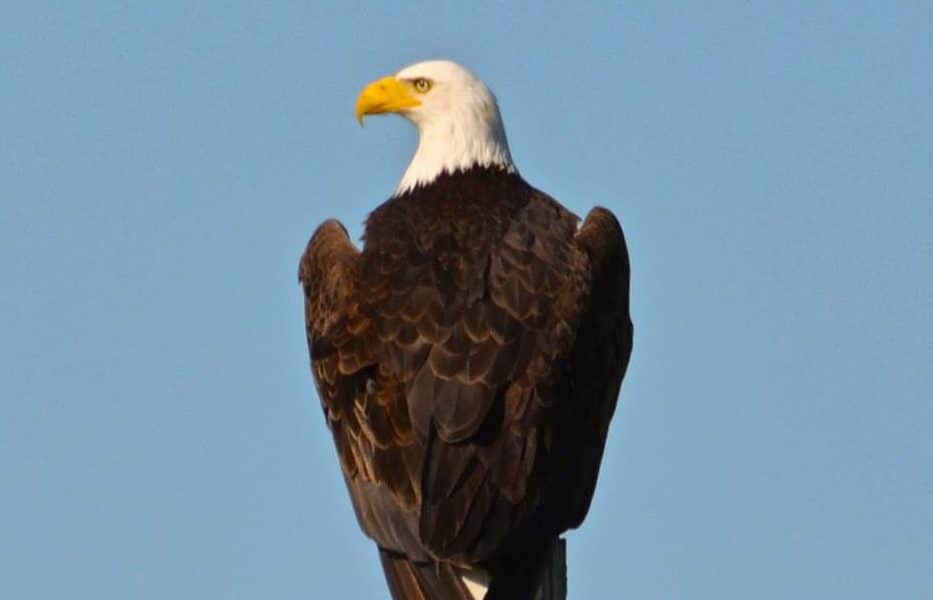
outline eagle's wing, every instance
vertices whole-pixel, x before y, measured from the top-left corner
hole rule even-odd
[[[577,424],[566,433],[570,437],[561,445],[576,452],[577,467],[573,470],[576,478],[563,485],[575,491],[567,511],[567,527],[577,527],[583,521],[593,496],[608,429],[633,347],[633,327],[630,316],[630,262],[624,234],[618,221],[608,209],[597,207],[590,211],[576,236],[576,241],[589,258],[591,277],[590,289],[580,321],[570,359],[571,369],[572,402],[563,405],[564,414],[558,416],[560,421]]]
[[[324,223],[315,231],[300,262],[299,277],[304,290],[306,330],[313,374],[358,518],[363,529],[382,546],[399,551],[414,551],[418,546],[414,533],[418,500],[418,477],[422,451],[414,435],[398,380],[378,365],[378,340],[374,340],[372,320],[365,312],[359,287],[360,254],[339,222],[332,220]]]

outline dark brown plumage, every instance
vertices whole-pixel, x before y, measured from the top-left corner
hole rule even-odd
[[[633,343],[629,313],[629,262],[622,230],[609,210],[595,208],[578,230],[578,218],[516,175],[494,168],[440,175],[434,182],[388,200],[371,214],[366,224],[364,249],[359,253],[337,221],[324,222],[314,234],[299,264],[312,369],[361,529],[378,544],[394,598],[470,598],[458,576],[460,567],[483,567],[493,574],[488,598],[526,598],[540,563],[538,556],[561,531],[580,525],[590,505],[608,428]]]

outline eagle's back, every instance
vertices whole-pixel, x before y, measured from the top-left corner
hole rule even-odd
[[[431,184],[385,202],[367,219],[364,249],[346,269],[342,283],[313,291],[306,282],[308,320],[327,324],[309,328],[313,368],[361,527],[382,547],[416,560],[445,560],[466,566],[514,554],[580,523],[588,507],[610,418],[631,345],[630,323],[626,342],[628,262],[625,255],[625,307],[614,330],[587,315],[600,299],[592,288],[600,276],[593,267],[593,253],[576,239],[578,218],[516,175],[494,169],[477,169],[440,177]],[[325,268],[314,261],[314,238],[301,268],[311,283]],[[617,345],[604,353],[579,339],[583,331],[597,343]]]

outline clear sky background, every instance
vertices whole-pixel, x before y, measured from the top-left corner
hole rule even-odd
[[[779,2],[465,3],[145,2],[6,2],[0,16],[0,598],[230,599],[386,598],[375,548],[358,530],[308,371],[296,266],[309,234],[325,217],[339,217],[357,237],[366,214],[392,192],[415,146],[415,131],[399,118],[371,119],[362,130],[353,120],[353,102],[364,83],[421,59],[449,56],[474,68],[498,95],[517,164],[526,178],[581,214],[599,202],[623,220],[632,255],[636,349],[611,434],[595,501],[584,528],[569,535],[570,592],[575,599],[933,598],[933,6],[928,2]]]

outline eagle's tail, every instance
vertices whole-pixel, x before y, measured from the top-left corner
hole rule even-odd
[[[402,555],[380,548],[380,557],[386,578],[393,600],[475,600],[474,596],[468,589],[457,568],[452,565],[443,563],[417,563],[409,560]]]
[[[556,551],[561,566],[565,560],[563,543],[555,537],[542,542],[526,545],[522,550],[511,557],[498,560],[493,567],[492,576],[480,569],[465,570],[446,563],[430,562],[413,562],[402,555],[380,548],[380,557],[393,600],[534,600],[542,597],[542,588],[546,586],[550,590],[554,587],[553,574],[548,572],[548,578],[543,577],[548,570],[549,562]]]
[[[547,572],[548,580],[554,575],[548,571],[553,552],[559,552],[560,564],[564,564],[564,545],[556,537],[541,539],[534,543],[530,543],[508,558],[499,559],[494,567],[490,584],[484,600],[535,600],[543,597],[552,598],[553,588],[550,581],[543,581]],[[548,589],[548,594],[542,594],[543,587]],[[561,572],[560,577],[566,576]]]

